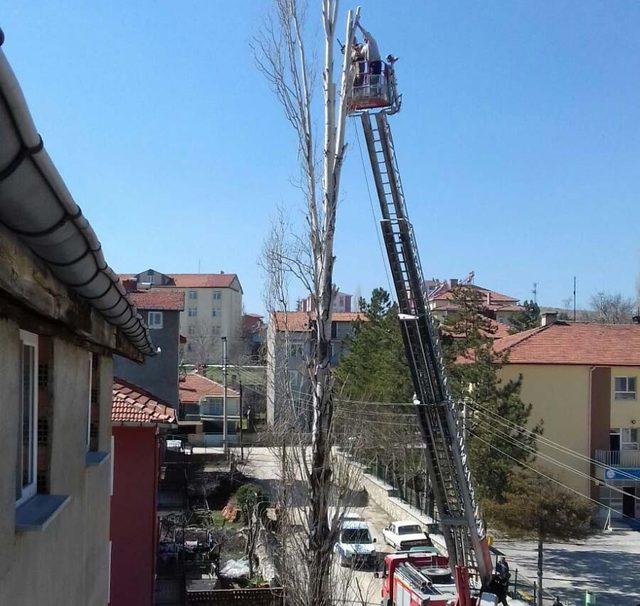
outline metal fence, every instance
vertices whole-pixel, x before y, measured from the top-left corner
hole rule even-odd
[[[374,456],[366,467],[366,471],[395,489],[398,497],[428,516],[437,519],[434,508],[432,494],[426,478],[426,472],[416,473],[406,473],[404,469],[397,468],[393,465],[389,465],[387,461],[383,462],[379,456]]]
[[[234,604],[237,606],[280,606],[284,604],[284,588],[246,588],[244,589],[220,589],[191,591],[187,590],[186,595],[186,606],[197,604],[201,606],[225,606],[229,604]]]

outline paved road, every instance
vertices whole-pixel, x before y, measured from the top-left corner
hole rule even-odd
[[[573,544],[550,544],[545,549],[545,586],[553,596],[556,591],[566,606],[572,606],[584,603],[584,591],[588,589],[597,592],[597,606],[637,606],[640,602],[640,532],[628,530],[617,530],[610,533],[600,534],[587,540]],[[357,605],[362,604],[361,595],[371,605],[380,603],[381,580],[373,578],[373,571],[353,571],[336,566],[336,573],[351,603]],[[262,483],[267,490],[273,491],[280,481],[279,464],[273,452],[263,447],[246,448],[249,461],[244,471]],[[498,540],[496,547],[505,554],[511,565],[512,572],[516,569],[531,580],[535,579],[537,557],[535,544],[531,542]],[[366,507],[356,509],[369,524],[373,534],[377,539],[380,550],[386,552],[390,550],[383,542],[381,531],[390,521],[386,513],[370,501]]]
[[[586,540],[574,543],[553,543],[544,547],[544,565],[545,577],[542,584],[552,597],[556,592],[566,606],[584,604],[585,590],[596,592],[597,606],[637,606],[640,602],[640,532],[629,530],[615,530],[608,533],[601,533]],[[496,545],[511,562],[512,574],[515,568],[532,580],[536,578],[537,562],[537,545],[532,541],[507,541],[499,540]]]
[[[337,595],[344,596],[345,605],[363,606],[376,605],[380,604],[380,596],[382,581],[374,577],[375,570],[353,570],[349,568],[342,568],[336,561],[335,576],[340,586]],[[276,453],[271,449],[263,447],[251,447],[245,449],[247,462],[243,469],[244,474],[253,478],[274,496],[281,479],[280,467]],[[358,512],[369,524],[372,534],[376,538],[379,551],[385,553],[391,550],[384,542],[381,531],[390,521],[386,513],[375,504],[370,502],[364,507],[353,508],[353,512]]]

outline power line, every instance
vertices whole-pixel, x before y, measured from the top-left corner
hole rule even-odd
[[[362,148],[359,136],[358,128],[355,125],[355,117],[352,117],[352,124],[354,128],[360,156],[366,187],[374,225],[374,231],[375,231],[385,273],[389,290],[389,294],[395,301],[395,291],[391,284],[391,280],[383,247],[377,217],[375,211],[367,172]]]
[[[532,455],[540,458],[570,472],[599,485],[604,482],[600,479],[575,468],[550,455],[541,452],[505,432],[489,425],[492,421],[496,421],[504,427],[531,435],[563,453],[576,457],[580,460],[608,468],[606,465],[558,443],[552,441],[512,421],[500,417],[475,403],[470,403],[471,408],[481,414],[493,417],[492,420],[479,420],[484,423],[483,430],[507,441],[512,445]],[[407,416],[416,419],[416,415],[404,413],[359,410],[357,415],[373,417],[376,419],[359,419],[365,422],[381,425],[407,428],[408,424],[379,419],[379,415]],[[299,399],[293,403],[308,408],[312,408],[313,399],[307,392],[292,390],[291,394],[298,393]],[[372,405],[394,405],[411,406],[406,403],[389,403],[353,400],[347,400],[335,399],[336,402],[345,402]],[[343,417],[352,419],[348,412],[336,409],[336,418]],[[625,491],[605,483],[611,490],[624,495]],[[474,430],[473,434],[479,439],[492,447],[498,448],[483,440]],[[637,479],[632,475],[622,471],[620,473],[632,479]],[[521,464],[525,464],[510,455],[506,455]],[[640,500],[639,496],[631,495],[635,500]],[[416,436],[421,435],[416,430]],[[565,484],[560,484],[568,488]]]
[[[476,434],[473,430],[469,430],[475,437],[489,446],[498,452],[511,459],[518,464],[529,469],[535,473],[560,486],[572,492],[581,497],[594,503],[599,506],[602,506],[611,511],[632,519],[636,519],[625,514],[590,497],[571,487],[564,484],[558,480],[541,472],[541,471],[523,462],[519,461],[509,454],[500,449],[496,446],[488,442]]]
[[[500,416],[486,408],[476,403],[469,403],[470,408],[481,414],[490,415],[494,421],[508,428],[511,426],[516,430],[533,436],[545,445],[583,461],[605,469],[605,470],[614,468],[600,461],[571,449],[564,445],[547,438],[543,434],[538,434],[527,428],[512,421]],[[637,480],[637,477],[627,472],[615,469],[620,474],[629,479]]]
[[[551,456],[539,452],[534,448],[495,428],[487,425],[481,429],[486,432],[499,437],[512,445],[551,463],[557,466],[577,475],[582,478],[587,479],[599,485],[604,482],[600,479],[575,468]],[[607,485],[612,491],[623,494],[627,494],[622,490],[613,486]],[[639,501],[640,501],[640,496],[628,495]],[[491,421],[481,421],[488,424]]]

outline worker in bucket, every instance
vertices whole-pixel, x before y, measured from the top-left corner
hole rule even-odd
[[[358,23],[358,27],[362,32],[364,39],[363,54],[366,61],[367,61],[369,73],[372,75],[377,75],[381,74],[382,68],[382,64],[380,52],[376,41],[371,34],[367,31]]]
[[[365,59],[363,45],[354,38],[351,55],[351,62],[355,69],[354,87],[359,87],[363,85],[365,70],[366,72]]]

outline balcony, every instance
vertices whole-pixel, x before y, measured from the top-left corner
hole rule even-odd
[[[640,450],[623,450],[619,451],[597,450],[595,452],[595,459],[600,463],[613,467],[636,469],[640,469]]]
[[[216,403],[204,403],[200,404],[200,418],[204,419],[211,418],[221,418],[224,414],[224,408],[222,403]],[[237,400],[229,400],[227,403],[227,418],[239,418],[239,406]]]

